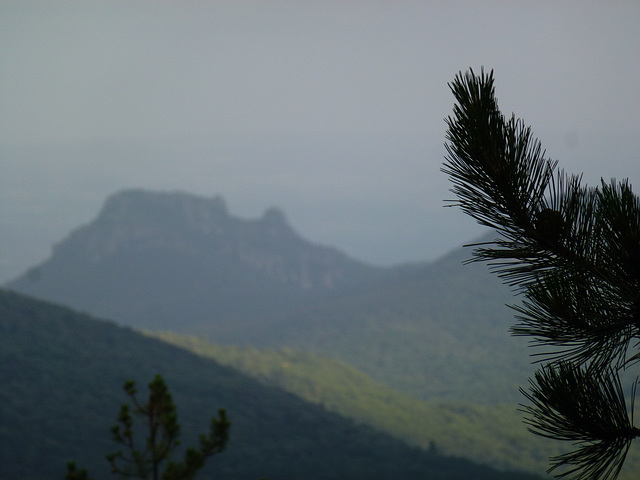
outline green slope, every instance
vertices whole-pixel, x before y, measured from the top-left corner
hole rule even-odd
[[[531,369],[526,350],[507,334],[514,315],[503,305],[512,300],[510,292],[481,265],[461,265],[461,261],[472,253],[460,249],[435,263],[389,268],[378,268],[363,264],[331,248],[319,246],[300,237],[275,210],[258,219],[244,220],[229,215],[221,199],[210,199],[184,194],[131,191],[113,195],[93,222],[74,231],[54,248],[52,257],[9,284],[12,289],[139,328],[208,336],[219,344],[289,347],[341,359],[396,389],[421,398],[454,401],[472,396],[477,403],[517,402],[517,386],[525,383]]]
[[[515,301],[510,292],[481,265],[461,265],[470,252],[460,250],[434,264],[407,268],[374,285],[300,309],[275,325],[270,324],[260,331],[247,333],[248,340],[239,344],[274,347],[289,347],[339,359],[355,366],[375,379],[405,393],[427,400],[435,399],[457,401],[462,398],[473,398],[473,403],[492,404],[519,401],[518,386],[525,384],[532,370],[525,340],[511,337],[508,330],[513,321],[513,312],[504,304]],[[220,343],[215,329],[205,332],[211,340]]]
[[[262,350],[250,347],[243,348],[217,345],[200,338],[166,332],[151,335],[238,369],[268,385],[278,386],[308,401],[321,405],[326,409],[354,419],[360,423],[373,426],[426,449],[435,449],[445,454],[462,456],[498,467],[524,469],[542,475],[546,470],[549,456],[560,453],[567,446],[528,433],[515,404],[483,406],[460,402],[451,403],[422,401],[402,394],[372,380],[369,376],[342,362],[286,348]],[[633,449],[620,480],[636,478],[640,467],[640,451]]]
[[[108,433],[123,400],[121,386],[129,377],[144,385],[158,372],[164,377],[170,387],[179,412],[184,445],[192,445],[219,407],[225,407],[232,422],[229,450],[210,461],[201,478],[252,479],[267,477],[274,479],[395,479],[399,478],[460,479],[517,479],[522,475],[502,473],[461,460],[430,454],[308,403],[278,388],[266,386],[216,362],[121,327],[60,307],[0,290],[0,461],[3,479],[40,480],[63,477],[67,460],[73,459],[90,470],[96,479],[110,477],[104,455],[113,449]]]

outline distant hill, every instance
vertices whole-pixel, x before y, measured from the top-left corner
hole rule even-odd
[[[29,480],[62,478],[67,460],[72,459],[90,471],[95,479],[110,478],[104,454],[113,450],[109,430],[125,397],[120,386],[130,377],[143,387],[157,372],[164,376],[173,394],[184,433],[183,445],[193,444],[219,407],[225,407],[232,422],[230,444],[226,452],[210,460],[201,478],[252,479],[269,477],[275,479],[369,479],[426,478],[434,480],[493,479],[502,480],[534,478],[525,474],[496,471],[459,458],[445,457],[415,448],[303,401],[277,388],[265,386],[229,368],[121,327],[57,306],[0,290],[0,430],[2,477]]]
[[[207,198],[181,193],[160,193],[137,190],[122,191],[107,199],[96,220],[74,231],[54,248],[50,259],[8,285],[11,289],[61,303],[136,327],[153,328],[176,328],[182,331],[199,331],[203,325],[214,329],[227,342],[242,341],[244,331],[313,298],[370,280],[384,271],[351,259],[336,249],[315,245],[301,238],[288,224],[282,212],[274,208],[268,209],[260,219],[245,220],[229,215],[222,197]]]
[[[347,364],[288,348],[259,350],[253,347],[218,346],[199,338],[164,332],[151,335],[238,369],[267,385],[275,385],[310,402],[321,405],[326,409],[389,433],[414,445],[449,455],[463,456],[472,460],[506,469],[522,469],[543,475],[549,465],[549,457],[565,453],[570,446],[565,443],[534,435],[528,432],[516,405],[476,405],[467,401],[455,402],[423,401],[403,395],[375,381]],[[640,471],[640,444],[633,443],[618,480],[636,480]]]
[[[373,378],[403,392],[426,400],[472,401],[479,404],[516,403],[522,400],[517,387],[526,385],[528,376],[533,370],[525,340],[512,337],[508,331],[513,322],[513,311],[504,305],[516,301],[505,287],[480,264],[463,265],[462,261],[471,255],[471,251],[460,248],[436,262],[401,268],[379,281],[299,310],[251,337],[247,344],[269,347],[291,347],[337,358],[356,367]],[[209,338],[218,341],[214,331],[208,330]]]
[[[321,405],[328,410],[389,433],[414,445],[449,455],[460,456],[499,468],[522,469],[542,475],[548,467],[548,457],[562,453],[562,443],[529,434],[522,420],[522,415],[514,404],[489,405],[475,405],[472,399],[453,402],[420,400],[400,393],[378,382],[346,363],[291,349],[258,349],[250,347],[220,346],[197,337],[165,332],[150,335],[235,368],[267,385],[273,385],[295,394],[307,401]],[[633,461],[640,466],[637,455]]]
[[[260,347],[290,347],[311,351],[343,360],[388,385],[421,398],[454,400],[472,398],[478,403],[517,402],[520,398],[517,387],[524,384],[532,368],[522,342],[508,336],[513,313],[503,305],[513,300],[509,291],[481,265],[461,265],[472,253],[459,248],[437,262],[385,268],[374,267],[352,259],[333,248],[320,246],[303,239],[291,228],[278,210],[270,209],[260,219],[244,220],[229,215],[221,197],[209,199],[180,193],[125,191],[110,197],[95,220],[73,232],[54,248],[51,258],[7,285],[10,289],[63,304],[134,327],[201,335],[221,344],[252,345]]]

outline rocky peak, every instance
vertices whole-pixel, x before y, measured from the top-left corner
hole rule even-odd
[[[193,325],[211,322],[212,318],[261,319],[317,295],[365,283],[383,274],[382,270],[351,259],[337,249],[313,244],[298,235],[278,208],[268,208],[260,218],[244,219],[229,215],[222,197],[205,198],[181,193],[159,193],[136,190],[122,192],[110,197],[94,221],[74,231],[54,248],[51,258],[10,284],[10,288],[61,303],[105,317],[121,319],[133,325],[155,326],[170,325],[179,319]]]
[[[279,208],[267,208],[259,219],[240,219],[229,214],[224,199],[219,196],[207,198],[179,192],[152,192],[141,190],[127,190],[110,196],[94,221],[74,231],[54,248],[52,259],[56,264],[102,266],[111,269],[125,258],[136,257],[138,262],[158,263],[157,258],[163,258],[162,262],[195,262],[203,265],[209,261],[211,270],[223,270],[225,275],[255,275],[276,283],[308,291],[329,290],[357,281],[373,273],[374,268],[351,259],[337,249],[316,245],[302,238],[288,223],[285,215]]]
[[[224,199],[218,195],[211,198],[205,198],[179,192],[150,192],[142,190],[126,190],[111,196],[106,201],[96,220],[97,223],[105,223],[113,225],[122,225],[133,224],[162,226],[160,225],[175,226],[197,230],[208,231],[212,229],[215,224],[228,220],[229,216]]]

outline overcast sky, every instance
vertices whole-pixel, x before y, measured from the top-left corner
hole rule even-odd
[[[232,214],[255,218],[272,205],[283,209],[293,227],[311,241],[336,246],[357,258],[379,264],[432,259],[482,232],[459,212],[441,207],[450,187],[440,169],[444,154],[445,119],[454,104],[447,86],[457,72],[469,67],[495,69],[497,95],[503,112],[524,118],[551,156],[570,172],[584,172],[587,182],[616,176],[640,186],[640,2],[446,1],[250,1],[0,1],[0,282],[47,258],[51,245],[97,214],[106,196],[125,188],[184,191],[208,196],[223,195]]]

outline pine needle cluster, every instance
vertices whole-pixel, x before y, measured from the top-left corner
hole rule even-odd
[[[149,395],[145,402],[138,400],[135,382],[129,379],[123,387],[133,404],[122,404],[116,423],[111,429],[112,439],[123,448],[106,456],[113,474],[126,478],[135,478],[157,480],[193,480],[198,472],[204,467],[207,458],[224,451],[228,442],[230,425],[224,409],[220,409],[217,417],[212,417],[209,434],[199,436],[199,448],[190,447],[185,450],[183,462],[174,462],[170,457],[179,446],[180,426],[178,422],[177,409],[167,385],[161,375],[156,375],[149,385]],[[92,480],[85,469],[78,469],[74,462],[69,462],[65,480]],[[134,433],[134,418],[141,419],[147,434],[143,437]]]
[[[552,458],[550,470],[560,478],[613,480],[617,478],[633,439],[640,436],[640,430],[632,424],[636,380],[624,390],[619,374],[639,361],[640,315],[640,200],[626,180],[605,182],[595,187],[583,186],[581,176],[569,175],[557,168],[557,161],[548,159],[540,143],[521,119],[505,117],[499,110],[495,93],[493,72],[476,74],[472,70],[458,74],[450,86],[456,101],[452,116],[447,118],[447,154],[442,171],[449,176],[456,199],[449,203],[498,233],[496,241],[474,245],[474,261],[485,261],[524,300],[515,308],[517,321],[512,331],[515,335],[531,337],[540,366],[524,394],[530,403],[523,407],[529,429],[536,434],[575,443],[572,452]]]

